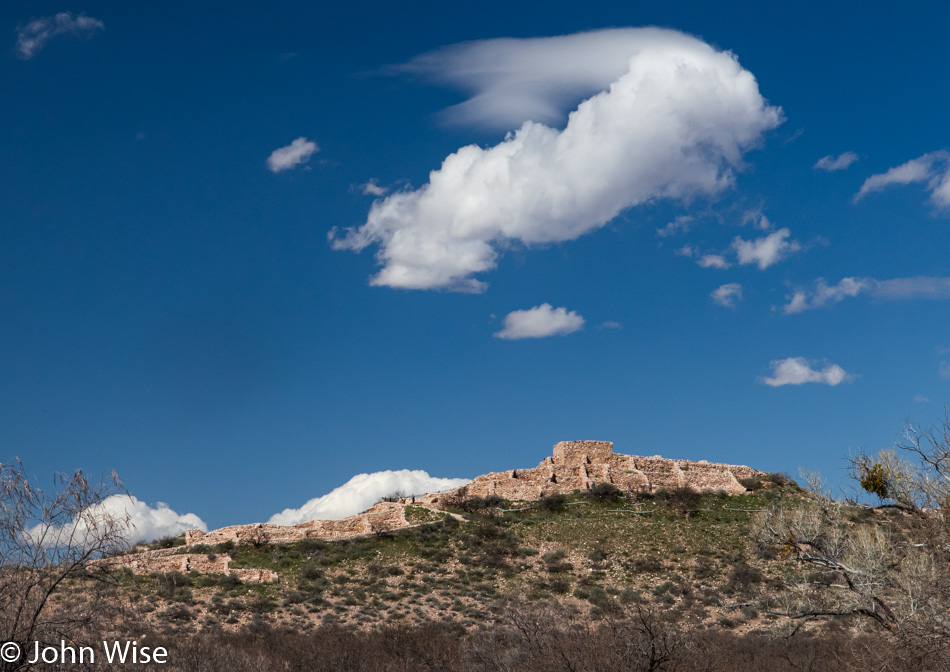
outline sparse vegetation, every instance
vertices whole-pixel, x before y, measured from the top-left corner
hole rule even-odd
[[[265,633],[293,648],[335,633],[337,649],[364,647],[355,657],[380,670],[371,652],[384,641],[389,648],[415,646],[422,631],[454,653],[440,664],[442,670],[563,669],[799,669],[804,651],[837,646],[842,667],[877,663],[895,670],[932,668],[949,648],[945,522],[926,508],[940,492],[913,490],[913,473],[904,462],[880,455],[873,460],[853,458],[862,481],[886,484],[878,507],[831,499],[811,478],[808,492],[782,473],[757,477],[742,495],[700,494],[686,488],[631,494],[600,483],[591,490],[524,503],[461,495],[450,501],[452,515],[410,505],[404,512],[415,527],[339,541],[305,539],[295,543],[197,545],[182,549],[190,555],[229,556],[231,570],[274,570],[280,583],[258,583],[229,574],[162,572],[149,577],[123,571],[116,576],[134,623],[177,635],[183,646],[197,646],[187,633],[198,632],[221,647],[252,651],[226,633],[239,630],[252,643]],[[729,657],[691,658],[698,645],[745,652],[742,665]],[[62,585],[60,600],[82,595],[87,579],[77,575]],[[625,667],[607,651],[593,654],[585,641],[628,651]],[[656,661],[638,656],[640,641],[667,652]],[[866,632],[885,638],[894,649],[867,647]],[[435,669],[416,652],[406,653],[413,669]],[[151,545],[174,550],[174,538]],[[541,615],[544,627],[528,623]],[[889,655],[907,649],[916,655]],[[269,666],[283,664],[271,656]]]

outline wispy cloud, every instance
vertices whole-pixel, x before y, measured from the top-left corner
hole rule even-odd
[[[293,141],[290,145],[279,148],[273,151],[267,159],[266,163],[269,170],[276,173],[288,170],[307,162],[313,154],[319,151],[319,146],[314,142],[309,140],[305,137],[301,136]]]
[[[711,293],[711,297],[716,304],[726,307],[735,307],[736,303],[742,300],[743,296],[742,287],[740,283],[729,283],[722,285]]]
[[[615,321],[606,321],[601,324],[601,328],[618,330],[622,330],[622,325]]]
[[[693,217],[688,215],[683,215],[675,218],[674,221],[670,222],[663,227],[655,230],[658,237],[666,237],[680,233],[687,233],[692,227],[693,221]]]
[[[359,186],[362,194],[377,197],[386,195],[389,191],[389,189],[378,184],[378,180],[372,177],[369,181]]]
[[[705,254],[696,261],[698,265],[703,268],[728,269],[731,265],[724,256],[716,254]],[[689,257],[693,255],[685,255]]]
[[[565,335],[576,332],[583,327],[585,320],[574,311],[568,311],[565,307],[553,308],[548,302],[526,310],[517,310],[510,313],[504,318],[504,328],[493,335],[497,338],[511,340],[534,338],[542,338],[557,335]]]
[[[487,285],[473,276],[495,268],[499,247],[514,241],[529,245],[573,240],[604,225],[626,209],[663,198],[687,201],[729,188],[744,151],[782,121],[782,111],[763,100],[753,75],[740,66],[732,53],[718,51],[699,40],[674,31],[650,28],[604,31],[552,38],[490,40],[462,45],[418,58],[407,67],[471,89],[474,97],[453,111],[466,121],[497,120],[522,124],[495,147],[467,146],[448,156],[421,189],[394,193],[374,203],[364,224],[333,242],[334,248],[358,251],[375,244],[381,268],[370,284],[402,288],[483,291]],[[548,92],[566,88],[600,92],[576,106],[562,130],[542,123],[558,116]]]
[[[885,280],[879,280],[868,277],[846,277],[834,285],[828,285],[822,277],[818,279],[813,290],[798,289],[789,297],[789,301],[783,308],[784,314],[794,314],[821,307],[863,294],[882,300],[922,299],[939,300],[950,300],[950,277],[939,277],[918,276]]]
[[[950,380],[950,362],[946,361],[941,361],[938,368],[939,374],[941,378],[945,379]]]
[[[931,202],[939,208],[950,208],[950,151],[940,150],[922,156],[890,169],[885,173],[873,175],[867,178],[853,200],[856,203],[870,193],[882,190],[889,186],[917,183],[925,183]]]
[[[818,160],[814,166],[815,169],[831,172],[838,171],[846,169],[859,160],[859,156],[854,151],[847,151],[836,157],[829,155],[823,157]]]
[[[426,471],[402,469],[358,474],[343,485],[322,496],[311,499],[299,508],[289,508],[271,517],[268,522],[273,524],[292,525],[314,520],[334,520],[357,514],[369,508],[383,497],[398,492],[408,496],[442,491],[467,484],[470,479],[432,477]]]
[[[732,246],[736,252],[739,265],[756,264],[761,271],[786,258],[793,253],[802,249],[801,244],[795,240],[788,240],[790,233],[789,228],[782,228],[766,236],[752,240],[745,240],[740,237],[734,239]]]
[[[89,17],[82,13],[76,16],[69,12],[62,12],[55,15],[34,20],[17,29],[16,55],[23,60],[30,60],[38,54],[49,40],[56,36],[64,34],[91,35],[104,29],[104,24],[101,20]]]
[[[818,383],[833,386],[853,380],[854,376],[848,373],[841,367],[836,364],[810,361],[801,356],[778,360],[774,360],[769,364],[773,376],[759,378],[760,383],[773,387],[777,387],[789,385],[800,385],[808,383]],[[824,364],[823,368],[813,368],[813,366],[821,366]]]
[[[914,403],[929,403],[930,399],[929,398],[925,396],[920,394],[916,394],[913,398]]]

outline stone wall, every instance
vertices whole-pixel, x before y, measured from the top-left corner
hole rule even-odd
[[[101,561],[109,566],[126,567],[137,573],[155,573],[172,571],[228,574],[249,582],[277,581],[277,574],[270,570],[248,569],[229,569],[230,558],[226,553],[218,554],[212,561],[206,553],[183,553],[187,548],[200,544],[215,545],[230,541],[238,545],[258,545],[266,543],[293,543],[304,539],[341,540],[392,531],[411,526],[405,516],[405,503],[380,502],[363,513],[339,520],[317,520],[291,526],[274,525],[262,523],[232,526],[206,532],[196,529],[187,531],[185,536],[186,546],[131,554]]]
[[[362,513],[339,520],[316,520],[290,526],[261,523],[226,527],[208,532],[193,530],[186,531],[186,545],[201,543],[213,545],[229,541],[239,544],[290,543],[306,539],[340,540],[395,530],[410,526],[404,515],[405,504],[390,502],[380,502]]]
[[[206,553],[186,553],[187,549],[179,548],[148,551],[99,560],[97,564],[112,568],[123,567],[139,574],[156,574],[176,571],[185,574],[194,571],[210,574],[221,574],[233,576],[246,583],[265,583],[278,581],[278,574],[272,570],[248,568],[230,568],[231,557],[226,554],[219,554],[212,556]]]

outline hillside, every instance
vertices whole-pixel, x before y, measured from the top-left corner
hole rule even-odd
[[[232,541],[164,549],[161,558],[194,567],[227,559],[230,572],[168,570],[135,574],[124,568],[121,587],[135,605],[157,622],[188,629],[266,621],[303,630],[330,623],[364,626],[403,622],[453,621],[468,627],[492,623],[508,600],[554,601],[601,619],[619,612],[623,605],[642,603],[661,606],[670,620],[717,623],[730,627],[763,618],[757,598],[789,571],[792,561],[761,554],[749,532],[754,515],[779,499],[801,497],[796,487],[779,477],[766,477],[756,491],[731,496],[720,493],[699,494],[685,489],[626,494],[608,485],[572,495],[551,495],[533,502],[512,503],[492,497],[456,497],[443,512],[409,504],[404,510],[413,527],[335,541],[308,539],[283,543],[236,544]],[[184,543],[182,538],[156,544]]]
[[[230,669],[233,656],[243,656],[240,669],[325,664],[321,669],[535,670],[814,669],[942,669],[944,639],[932,637],[942,620],[939,577],[920,550],[928,543],[930,514],[834,501],[813,490],[806,492],[786,476],[733,465],[615,455],[609,443],[564,442],[536,468],[487,474],[449,492],[384,501],[351,518],[289,526],[245,525],[163,539],[94,562],[87,573],[70,575],[56,593],[53,606],[69,615],[94,596],[97,627],[118,636],[148,637],[166,643],[184,660],[196,660],[199,650]],[[702,655],[705,646],[721,652],[716,658]],[[899,621],[901,637],[890,637]],[[189,663],[175,669],[204,669]]]

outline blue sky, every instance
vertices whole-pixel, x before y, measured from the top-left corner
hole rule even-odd
[[[730,462],[793,473],[804,467],[838,480],[849,450],[888,448],[907,419],[929,423],[950,398],[950,206],[946,10],[942,3],[887,4],[807,3],[789,9],[755,3],[515,2],[329,5],[312,3],[209,3],[173,9],[166,4],[9,2],[0,7],[7,38],[0,68],[0,460],[19,456],[43,484],[54,471],[118,472],[136,498],[200,516],[210,527],[259,520],[328,492],[358,473],[407,469],[460,478],[538,463],[560,439],[611,439],[619,452]]]

